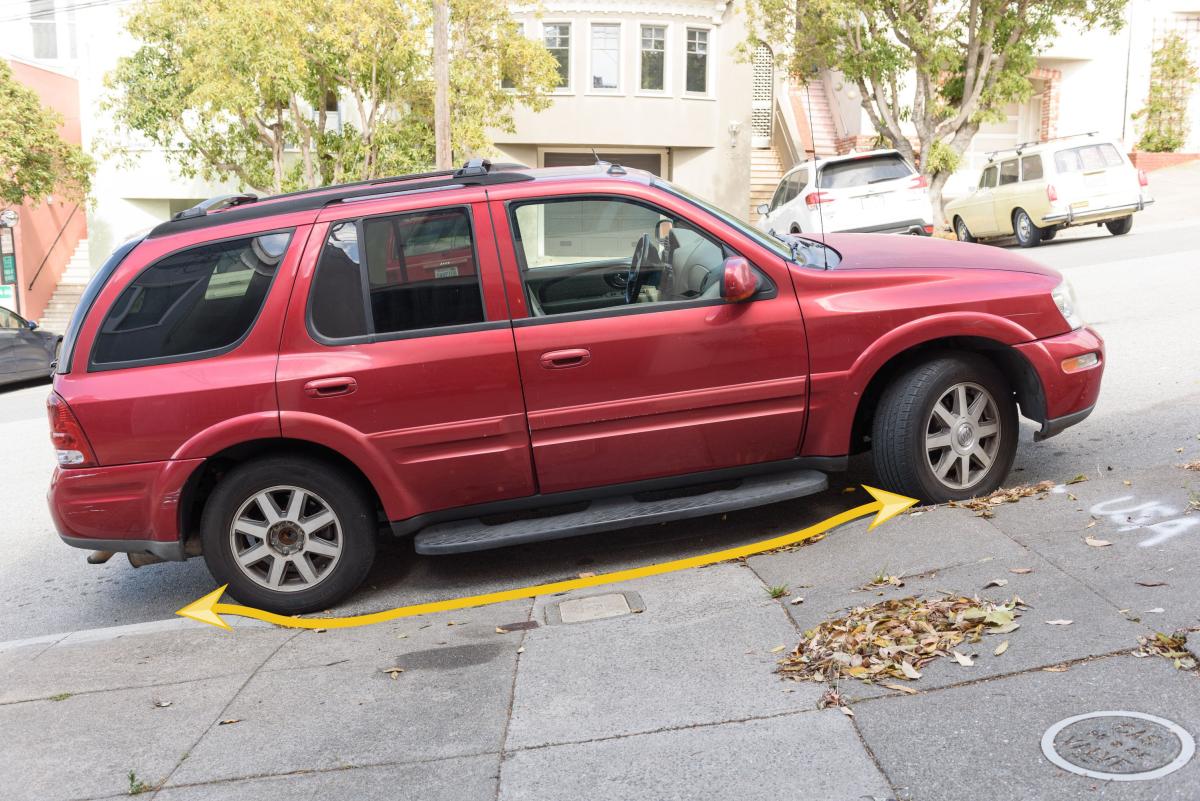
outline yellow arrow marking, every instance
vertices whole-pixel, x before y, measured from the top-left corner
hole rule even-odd
[[[865,489],[875,500],[846,511],[804,529],[747,545],[642,567],[485,594],[395,608],[379,612],[348,617],[320,618],[305,618],[285,616],[246,606],[219,602],[227,585],[221,587],[179,610],[175,614],[226,629],[231,628],[219,615],[226,614],[258,619],[284,627],[317,629],[364,626],[417,615],[474,607],[597,586],[704,566],[745,557],[800,542],[867,515],[876,514],[868,529],[872,529],[915,504],[918,500],[863,485]]]

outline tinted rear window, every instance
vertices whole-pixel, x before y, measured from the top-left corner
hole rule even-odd
[[[165,257],[143,271],[123,291],[102,322],[92,353],[92,364],[99,366],[125,366],[135,363],[153,363],[212,355],[237,343],[246,335],[262,306],[292,235],[286,231],[201,245]]]
[[[820,188],[844,188],[860,186],[904,178],[916,173],[898,154],[886,154],[836,162],[823,166],[820,170]]]

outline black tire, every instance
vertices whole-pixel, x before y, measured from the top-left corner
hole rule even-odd
[[[321,461],[302,457],[268,457],[239,465],[222,478],[206,501],[201,520],[203,554],[208,568],[218,584],[227,584],[229,594],[244,604],[276,613],[290,615],[323,610],[346,598],[358,588],[366,577],[374,561],[378,528],[375,505],[364,489],[337,468]],[[339,556],[310,587],[288,591],[274,590],[255,582],[236,562],[231,528],[235,515],[258,494],[271,487],[295,487],[313,495],[334,514],[338,530]],[[284,567],[285,571],[299,578],[299,569]],[[308,565],[324,559],[314,556]]]
[[[790,229],[790,234],[798,235],[802,233],[801,229],[798,225],[794,223]]]
[[[975,236],[971,234],[964,221],[959,217],[954,217],[954,229],[956,237],[958,241],[970,243],[975,243],[977,240]]]
[[[1009,473],[1015,456],[1018,437],[1018,421],[1016,405],[1006,378],[991,362],[976,354],[963,353],[935,356],[901,374],[886,388],[877,405],[872,432],[872,454],[875,470],[882,487],[934,504],[985,495],[997,489]],[[959,384],[969,383],[986,389],[994,402],[999,426],[995,451],[990,465],[979,478],[964,488],[952,488],[937,477],[931,464],[926,439],[935,405],[947,391]]]
[[[1044,230],[1035,224],[1024,209],[1017,208],[1013,214],[1013,229],[1019,245],[1023,248],[1032,248],[1041,244]]]
[[[1105,223],[1105,225],[1111,235],[1118,236],[1129,233],[1132,227],[1133,217],[1130,215],[1119,219]]]
[[[1042,241],[1047,242],[1052,241],[1056,236],[1059,230],[1057,227],[1053,227],[1042,228]]]

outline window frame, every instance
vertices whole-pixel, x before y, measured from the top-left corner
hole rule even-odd
[[[310,237],[311,246],[318,250],[306,293],[304,314],[305,328],[315,343],[328,347],[369,344],[498,329],[508,325],[507,319],[493,320],[488,317],[486,293],[479,254],[478,231],[471,202],[449,204],[374,213],[330,220],[326,224],[318,242]],[[365,225],[366,220],[428,213],[461,209],[466,213],[471,239],[472,257],[476,272],[484,321],[446,326],[438,326],[376,334],[373,310],[370,301],[370,280],[366,264]],[[320,262],[332,227],[351,222],[355,223],[360,250],[359,279],[368,333],[349,337],[328,337],[317,330],[313,320],[313,301]]]
[[[625,24],[623,20],[601,19],[590,19],[587,21],[588,41],[587,45],[588,51],[588,74],[584,94],[596,96],[623,96],[627,94],[626,85],[624,43],[625,45]],[[597,88],[593,86],[595,75],[595,56],[593,34],[596,27],[603,27],[616,28],[617,34],[617,84],[615,88]]]
[[[672,68],[673,62],[671,43],[674,33],[674,27],[672,23],[666,22],[638,22],[637,27],[637,77],[635,89],[635,95],[645,97],[674,97]],[[645,51],[642,46],[642,33],[644,28],[660,28],[664,30],[663,51],[663,86],[661,90],[646,89],[641,86],[643,59]]]
[[[541,35],[540,40],[543,46],[553,55],[553,50],[546,46],[546,27],[554,25],[565,25],[567,29],[567,53],[566,64],[567,80],[564,85],[554,87],[549,94],[562,95],[575,94],[574,83],[574,73],[576,45],[576,38],[574,34],[574,22],[569,19],[542,19],[541,24]]]
[[[714,27],[701,24],[686,24],[683,29],[682,51],[683,55],[683,67],[681,71],[681,97],[700,100],[715,100],[714,85],[716,80],[715,61],[713,57],[716,52],[716,31]],[[705,74],[705,90],[701,92],[688,91],[687,84],[688,67],[687,63],[688,51],[688,34],[692,30],[706,33]]]
[[[303,225],[293,225],[211,239],[182,246],[160,256],[138,270],[135,276],[125,283],[104,311],[89,344],[86,369],[87,373],[205,360],[226,354],[240,347],[255,329],[269,301],[279,274],[283,266],[292,255],[292,248],[302,247],[307,238],[307,234],[297,238],[297,232]],[[273,234],[287,234],[289,238],[278,265],[265,291],[263,300],[251,321],[239,338],[225,346],[190,353],[114,362],[96,362],[95,357],[104,322],[124,293],[144,275],[167,259],[191,250],[232,241],[252,239]]]
[[[759,280],[759,289],[750,299],[739,303],[750,303],[773,299],[778,296],[778,288],[771,276],[723,239],[715,235],[691,218],[674,212],[650,201],[628,195],[581,192],[517,198],[503,201],[506,220],[510,230],[509,243],[527,308],[529,287],[525,277],[530,269],[526,264],[523,249],[519,244],[520,230],[515,213],[520,206],[589,200],[625,202],[643,207],[669,217],[685,221],[701,235],[721,246],[725,258],[744,257]],[[527,317],[516,318],[510,313],[511,325],[515,328],[618,316],[623,316],[726,305],[730,304],[723,296],[715,299],[695,299],[683,301],[629,304],[614,307],[541,316],[534,316],[527,311]]]

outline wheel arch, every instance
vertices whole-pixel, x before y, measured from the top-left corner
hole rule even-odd
[[[1046,401],[1041,381],[1034,366],[1016,349],[1001,341],[985,337],[969,336],[948,336],[928,340],[904,349],[890,357],[874,372],[860,396],[851,428],[850,453],[859,453],[869,449],[871,432],[875,414],[882,393],[898,376],[915,366],[938,356],[972,352],[985,358],[1001,371],[1012,389],[1022,415],[1041,424],[1046,418]]]
[[[179,531],[188,555],[199,555],[200,520],[206,501],[222,477],[236,466],[262,458],[280,456],[305,458],[325,463],[337,469],[361,487],[373,503],[382,524],[387,518],[379,493],[364,471],[353,461],[329,446],[306,440],[282,437],[272,437],[245,441],[227,447],[209,456],[195,468],[184,484],[179,497]]]

